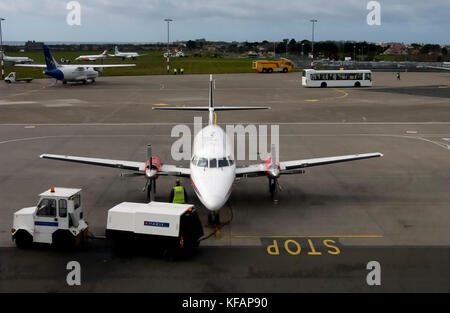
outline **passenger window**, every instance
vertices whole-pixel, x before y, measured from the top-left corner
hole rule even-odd
[[[199,167],[207,167],[208,165],[208,159],[204,158],[199,158],[197,165]]]
[[[59,207],[59,217],[65,218],[66,216],[67,218],[67,201],[64,199],[60,199],[58,203]]]
[[[219,168],[223,167],[227,167],[229,164],[227,158],[223,158],[218,160],[218,164]]]
[[[212,168],[216,168],[217,166],[217,159],[210,159],[210,162],[209,167]]]
[[[52,217],[56,216],[56,201],[57,200],[53,199],[43,198],[38,205],[37,216],[47,216]]]

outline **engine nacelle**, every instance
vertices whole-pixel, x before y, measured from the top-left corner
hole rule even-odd
[[[161,166],[162,165],[161,160],[159,156],[152,156],[151,159],[151,163],[152,169],[157,169],[155,170],[159,171]]]
[[[270,155],[264,160],[264,164],[266,169],[266,174],[271,178],[278,178],[281,174],[280,170],[279,163],[274,162],[271,155]]]

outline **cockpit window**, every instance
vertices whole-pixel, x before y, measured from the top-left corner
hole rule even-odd
[[[217,166],[217,159],[210,159],[209,162],[210,162],[209,167],[212,168],[216,168]]]
[[[208,167],[208,159],[206,158],[199,158],[197,165],[199,167]]]
[[[192,164],[195,165],[197,165],[198,159],[198,157],[197,156],[193,156],[192,160]]]
[[[219,168],[224,167],[230,166],[229,165],[228,161],[226,157],[223,158],[219,159],[218,162],[218,166]]]

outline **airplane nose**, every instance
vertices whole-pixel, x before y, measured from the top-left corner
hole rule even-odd
[[[219,196],[208,195],[201,200],[203,200],[203,204],[210,210],[215,211],[219,210],[224,204],[224,198]]]

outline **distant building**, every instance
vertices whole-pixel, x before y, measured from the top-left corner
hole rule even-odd
[[[408,48],[405,44],[401,43],[391,43],[387,49],[382,53],[385,55],[404,55],[408,54]]]
[[[25,46],[24,50],[28,52],[31,51],[38,51],[42,50],[42,48],[43,42],[29,41],[28,40],[25,44]]]

